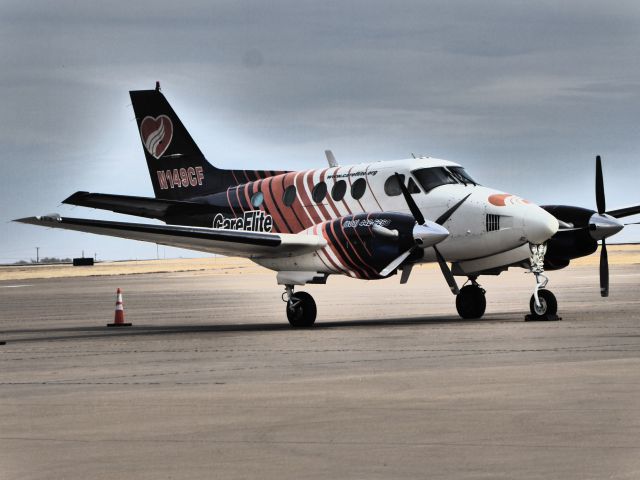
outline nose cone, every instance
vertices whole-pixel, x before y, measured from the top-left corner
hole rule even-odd
[[[528,210],[524,220],[524,228],[526,237],[529,243],[539,244],[543,243],[553,236],[559,230],[559,222],[555,217],[543,209],[532,205]]]
[[[591,237],[596,240],[600,240],[606,238],[615,234],[622,230],[624,225],[615,218],[610,216],[611,215],[594,213],[589,220],[589,232]]]
[[[446,239],[449,235],[449,231],[445,228],[438,224],[427,220],[424,225],[415,225],[413,229],[413,238],[420,246],[425,247],[432,246]]]

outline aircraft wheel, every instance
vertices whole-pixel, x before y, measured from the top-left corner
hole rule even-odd
[[[532,294],[530,301],[530,309],[531,313],[534,317],[551,316],[555,316],[557,312],[557,301],[555,295],[551,291],[544,289],[538,290],[538,295],[540,302],[541,306],[539,308],[535,302],[535,298]]]
[[[461,318],[468,319],[476,319],[480,318],[484,315],[486,308],[486,302],[485,291],[480,286],[471,284],[462,288],[456,298],[456,308]]]
[[[293,296],[287,303],[286,309],[288,321],[293,328],[308,328],[314,325],[317,313],[316,303],[311,295],[305,292],[296,292]]]

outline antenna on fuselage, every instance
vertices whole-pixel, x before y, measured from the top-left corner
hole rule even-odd
[[[325,155],[327,160],[330,167],[335,167],[339,166],[331,150],[325,150]]]

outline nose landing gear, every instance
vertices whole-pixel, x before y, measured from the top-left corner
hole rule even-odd
[[[287,303],[286,312],[289,323],[294,328],[308,328],[314,325],[317,313],[316,304],[312,296],[306,292],[300,292],[294,293],[293,289],[293,285],[286,285],[282,297],[283,301]]]
[[[553,321],[562,320],[557,315],[557,301],[555,295],[550,291],[545,289],[549,281],[548,277],[544,274],[544,258],[547,248],[546,244],[528,244],[531,252],[530,263],[530,271],[534,274],[536,283],[533,294],[530,300],[530,315],[526,315],[525,321]]]

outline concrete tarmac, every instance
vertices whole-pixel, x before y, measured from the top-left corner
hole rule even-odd
[[[274,273],[263,270],[222,275],[202,272],[0,282],[0,339],[8,342],[0,348],[0,479],[31,479],[362,478],[499,479],[638,479],[640,470],[640,265],[611,266],[611,297],[600,298],[596,266],[581,266],[549,274],[563,320],[559,322],[524,322],[534,278],[517,270],[481,281],[487,290],[488,309],[485,318],[476,322],[458,319],[453,298],[436,268],[417,268],[407,285],[398,285],[399,277],[373,282],[331,277],[326,286],[304,287],[315,296],[319,311],[316,329],[289,330]],[[116,287],[123,288],[126,317],[134,326],[123,330],[104,327],[113,320]]]

